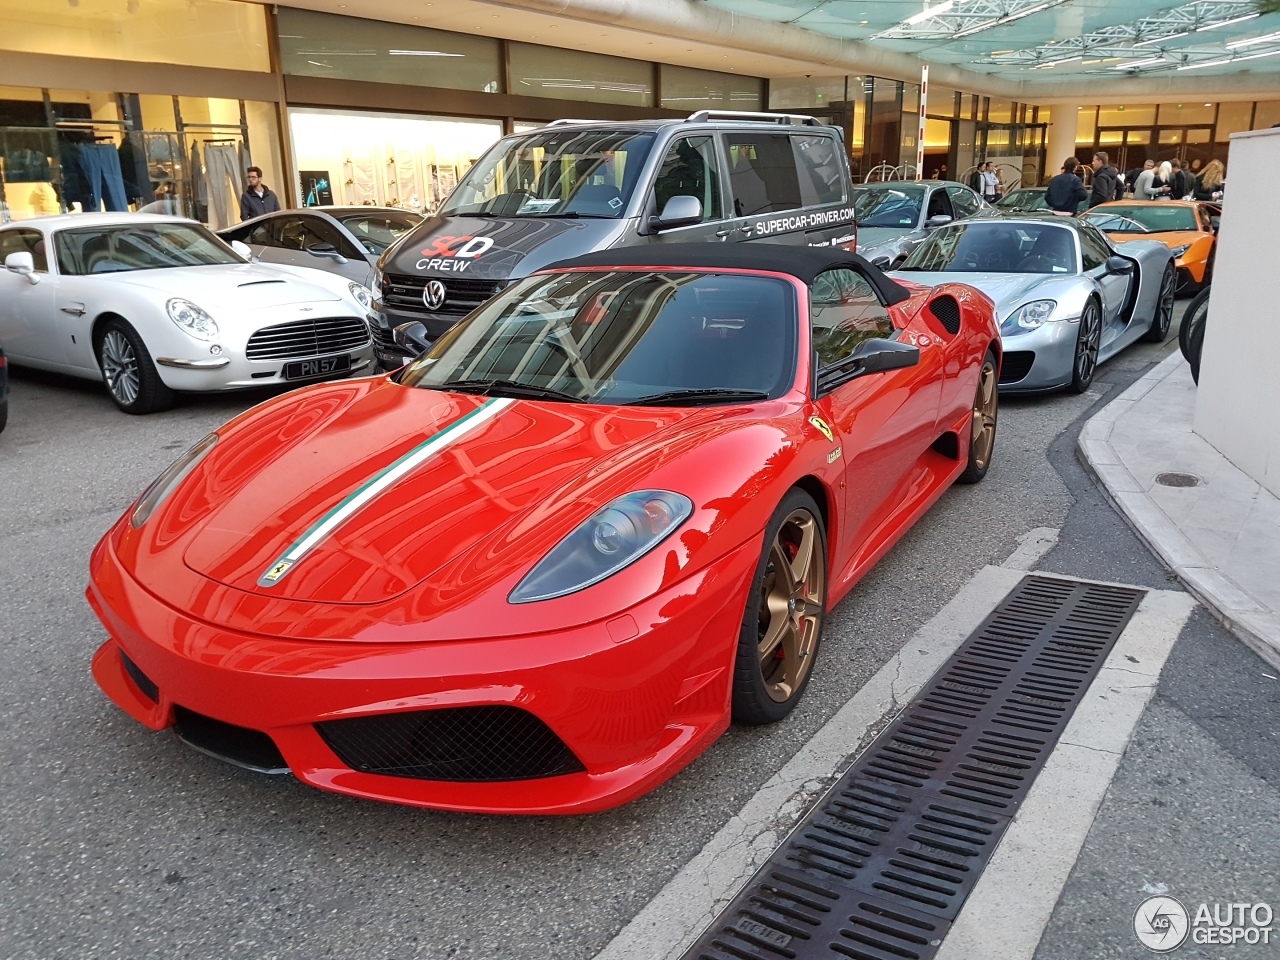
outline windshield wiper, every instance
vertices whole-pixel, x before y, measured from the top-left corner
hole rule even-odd
[[[768,399],[768,393],[761,391],[729,389],[725,388],[705,388],[701,389],[685,389],[673,390],[623,401],[623,405],[651,406],[668,405],[680,405],[681,401],[695,405],[705,403],[728,402],[736,401],[743,402],[755,401]]]
[[[491,379],[470,379],[446,382],[429,386],[437,389],[466,393],[509,395],[520,398],[541,399],[570,402],[585,402],[585,398],[551,388],[506,379],[495,378]]]

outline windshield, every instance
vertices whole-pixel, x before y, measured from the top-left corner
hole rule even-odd
[[[1046,192],[1042,189],[1027,189],[1014,191],[998,201],[996,206],[1003,209],[1011,209],[1025,211],[1033,211],[1047,209]]]
[[[1047,274],[1073,274],[1077,273],[1075,244],[1069,228],[1050,224],[974,222],[961,224],[937,230],[922,244],[913,251],[900,269],[904,271],[953,272],[957,273],[978,272]]]
[[[1090,211],[1084,217],[1100,229],[1110,232],[1146,232],[1197,231],[1197,220],[1194,208],[1174,205],[1154,201],[1147,203],[1116,205]],[[1138,225],[1146,230],[1135,229]]]
[[[564,272],[530,277],[498,296],[440,338],[432,349],[403,372],[401,383],[438,390],[504,380],[489,393],[527,395],[509,388],[514,384],[565,395],[556,399],[611,404],[653,401],[674,393],[669,405],[738,401],[780,396],[794,383],[797,323],[794,287],[778,278],[686,272]]]
[[[443,215],[476,214],[510,217],[571,216],[617,218],[622,215],[653,142],[653,134],[578,128],[571,124],[501,141],[468,171],[439,212]]]
[[[913,185],[889,188],[857,186],[853,191],[855,219],[859,227],[879,227],[914,228],[919,221],[926,188]]]
[[[381,255],[397,240],[420,222],[422,218],[415,214],[381,214],[373,215],[363,214],[340,217],[340,221],[368,252],[373,255]]]
[[[221,264],[236,264],[246,262],[200,225],[186,223],[143,223],[99,226],[64,230],[56,234],[55,240],[59,270],[63,275],[80,275]]]

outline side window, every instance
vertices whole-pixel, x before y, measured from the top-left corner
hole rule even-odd
[[[955,215],[945,189],[935,189],[930,195],[926,215],[926,221],[935,216],[946,216],[954,219]]]
[[[247,237],[238,237],[248,244],[271,247],[279,245],[274,233],[274,227],[278,226],[278,218],[260,223],[254,227]]]
[[[46,245],[43,235],[39,231],[17,229],[0,232],[0,266],[10,253],[27,252],[32,254],[35,272],[48,272]]]
[[[793,135],[791,138],[798,171],[801,202],[806,206],[845,201],[845,179],[842,149],[833,137],[821,135]]]
[[[1080,239],[1083,271],[1088,271],[1103,266],[1108,260],[1111,254],[1105,243],[1095,236],[1087,229],[1079,229],[1078,234]]]
[[[657,214],[661,212],[670,198],[676,196],[693,196],[701,202],[703,221],[721,219],[720,180],[714,141],[710,136],[677,139],[672,143],[658,172],[654,187]]]
[[[895,329],[886,309],[880,302],[869,282],[858,272],[844,267],[819,273],[810,288],[810,308],[813,344],[818,354],[820,366],[826,366],[848,357],[861,342],[868,339],[892,337]]]
[[[729,176],[735,216],[745,216],[796,209],[801,206],[800,187],[790,137],[784,134],[727,133],[725,139],[730,166]]]
[[[276,246],[291,250],[303,250],[307,237],[307,233],[303,218],[295,217],[280,218],[279,222]]]
[[[980,208],[980,201],[976,194],[958,185],[945,188],[950,197],[957,219],[965,218],[974,215]]]
[[[1212,232],[1212,224],[1211,215],[1208,208],[1200,205],[1197,209],[1199,214],[1203,229],[1208,232]]]

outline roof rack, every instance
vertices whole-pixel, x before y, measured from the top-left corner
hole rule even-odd
[[[722,110],[701,110],[691,114],[685,122],[701,122],[713,119],[740,120],[746,119],[771,122],[788,125],[824,126],[817,118],[808,115]]]
[[[592,124],[599,123],[602,121],[596,120],[569,118],[560,118],[549,122],[544,126],[551,126],[573,124]]]

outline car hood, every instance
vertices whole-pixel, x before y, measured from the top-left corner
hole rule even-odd
[[[724,417],[723,408],[626,408],[519,400],[498,400],[367,381],[317,391],[247,420],[229,432],[153,518],[154,536],[180,548],[185,566],[208,579],[263,598],[327,604],[379,604],[395,599],[451,564],[467,559],[469,590],[483,590],[500,583],[506,592],[554,545],[594,511],[623,492],[646,487],[656,467],[707,439]],[[266,574],[338,508],[408,454],[426,449],[426,458],[348,515],[273,583]]]
[[[323,301],[341,301],[341,296],[318,277],[318,282],[305,279],[292,272],[278,270],[263,264],[222,264],[140,271],[111,275],[112,281],[146,289],[165,297],[180,296],[210,311],[221,308],[231,312],[269,308],[296,303]]]
[[[631,221],[588,217],[481,217],[460,215],[434,217],[421,224],[399,241],[379,263],[381,269],[392,274],[449,277],[457,279],[498,280],[523,277],[552,263],[611,246]]]

